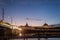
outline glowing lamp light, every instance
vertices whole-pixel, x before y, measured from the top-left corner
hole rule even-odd
[[[20,33],[19,36],[22,36],[22,33]]]
[[[22,28],[19,28],[19,30],[22,30]]]
[[[19,28],[14,26],[13,29],[17,29],[21,31],[22,31],[22,28]]]
[[[15,28],[19,30],[22,31],[22,28],[20,28],[17,27]]]

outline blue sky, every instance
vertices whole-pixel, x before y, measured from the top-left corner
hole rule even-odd
[[[4,7],[5,9],[4,8],[5,12],[5,18],[6,16],[5,21],[10,22],[10,18],[12,15],[14,22],[13,20],[13,25],[15,20],[16,21],[16,25],[25,25],[26,21],[25,19],[26,17],[30,18],[43,19],[42,21],[32,21],[34,20],[28,21],[29,25],[34,25],[32,26],[37,25],[39,25],[37,26],[44,24],[45,23],[45,19],[47,23],[50,24],[56,24],[60,23],[60,1],[58,0],[32,0],[34,1],[30,0],[0,0],[0,15],[2,15],[2,13],[1,8]],[[1,17],[0,16],[0,18],[1,18]]]

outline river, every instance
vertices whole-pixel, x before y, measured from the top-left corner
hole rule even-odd
[[[60,40],[60,38],[50,38],[44,39],[46,38],[40,38],[40,40]],[[39,40],[36,38],[27,38],[29,39],[24,39],[27,40]],[[9,39],[12,40],[25,40],[23,39]]]

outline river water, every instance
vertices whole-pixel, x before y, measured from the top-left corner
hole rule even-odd
[[[49,39],[44,38],[40,38],[40,40],[60,40],[60,38],[47,38]],[[29,39],[24,39],[27,40],[39,40],[36,38],[27,38]],[[12,40],[25,40],[23,39],[9,39]]]

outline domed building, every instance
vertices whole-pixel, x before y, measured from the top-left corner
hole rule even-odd
[[[46,23],[44,23],[43,26],[43,28],[48,28],[48,24]]]
[[[46,23],[42,26],[48,26],[48,24]]]

